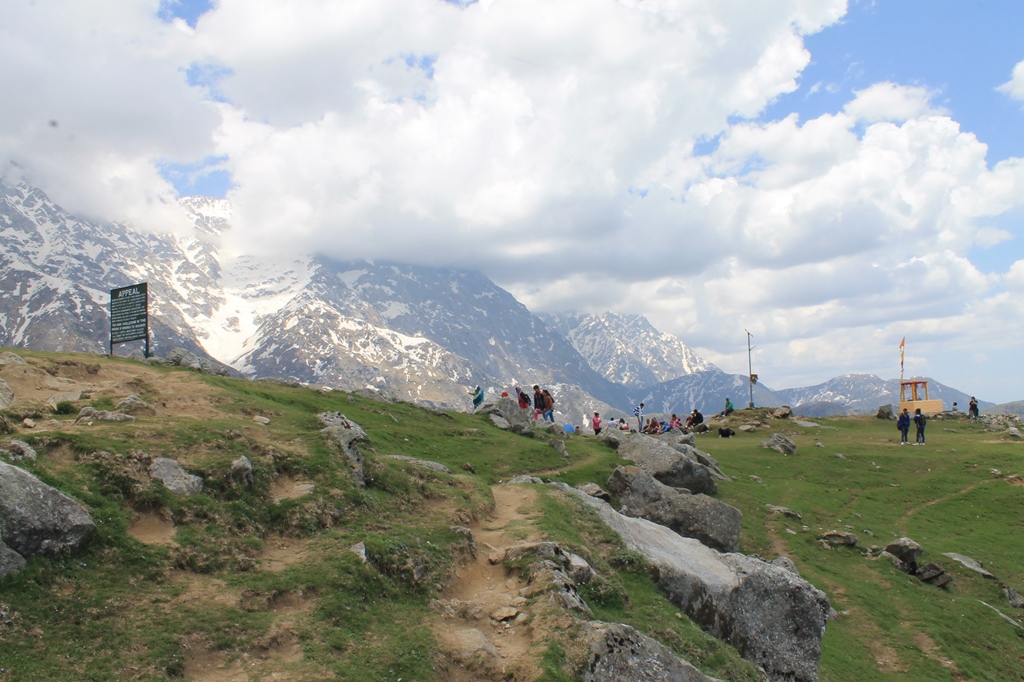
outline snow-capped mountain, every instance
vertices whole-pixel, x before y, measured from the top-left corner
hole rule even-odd
[[[564,336],[585,359],[593,369],[610,381],[633,388],[649,386],[699,372],[704,372],[717,369],[710,363],[702,359],[674,335],[658,331],[644,316],[609,313],[589,315],[571,312],[541,315],[542,319]]]
[[[695,406],[708,415],[720,411],[727,396],[740,408],[748,403],[749,385],[745,376],[725,374],[700,358],[678,338],[658,331],[643,316],[565,313],[538,317],[479,272],[366,261],[339,262],[309,254],[281,254],[273,258],[224,257],[218,249],[221,237],[231,228],[231,207],[223,200],[187,196],[178,201],[194,227],[188,235],[149,234],[127,225],[92,222],[66,213],[40,190],[23,185],[0,186],[0,346],[95,352],[108,351],[110,290],[138,282],[149,283],[151,351],[161,356],[177,345],[225,364],[248,377],[276,376],[348,390],[369,389],[397,398],[459,409],[469,407],[469,388],[481,384],[489,395],[537,383],[554,390],[561,419],[580,425],[595,410],[607,416],[630,411],[637,400],[646,402],[648,412],[687,412]],[[847,375],[814,387],[776,391],[756,385],[753,399],[757,406],[792,405],[802,415],[873,412],[879,405],[898,402],[899,383],[867,375]],[[931,397],[965,405],[969,396],[932,381]],[[116,347],[120,355],[142,347],[141,341]]]
[[[186,196],[179,203],[195,225],[191,234],[183,236],[144,234],[124,225],[94,223],[76,218],[56,206],[38,188],[0,186],[0,267],[5,295],[0,314],[0,345],[105,353],[109,331],[109,289],[141,281],[149,282],[152,351],[159,355],[178,345],[229,365],[246,376],[278,376],[350,390],[370,388],[398,398],[454,407],[468,406],[468,387],[481,384],[492,394],[521,383],[562,386],[560,410],[575,422],[587,411],[624,401],[622,388],[598,375],[564,338],[551,330],[513,297],[480,274],[461,270],[358,261],[341,263],[310,255],[294,254],[262,259],[246,256],[226,260],[218,251],[219,236],[230,229],[230,206],[222,200]],[[115,350],[127,353],[132,343]]]

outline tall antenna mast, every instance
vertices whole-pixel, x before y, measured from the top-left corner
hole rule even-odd
[[[753,393],[753,386],[756,381],[756,377],[752,371],[752,364],[751,353],[753,346],[751,346],[751,340],[752,336],[750,332],[745,329],[748,339],[748,367],[749,389],[749,401],[748,408],[754,408]]]

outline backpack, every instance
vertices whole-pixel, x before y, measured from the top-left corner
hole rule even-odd
[[[530,396],[526,392],[522,392],[521,395],[525,402],[528,408],[532,406],[532,402]]]

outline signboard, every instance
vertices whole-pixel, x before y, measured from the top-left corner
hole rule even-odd
[[[148,289],[147,282],[111,290],[110,313],[111,320],[110,339],[110,350],[113,355],[113,344],[142,339],[146,340],[146,356],[149,357],[148,320]]]
[[[750,374],[750,383],[752,384],[756,384],[758,380],[758,376],[759,375],[751,373],[753,374]]]

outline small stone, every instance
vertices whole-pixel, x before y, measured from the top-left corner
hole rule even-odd
[[[513,619],[520,613],[515,607],[500,607],[491,612],[491,618],[496,621],[500,622]]]
[[[259,424],[266,425],[270,424],[270,419],[264,416],[260,415],[256,415],[252,417],[252,421]]]
[[[23,427],[31,429],[35,427],[36,423],[33,419],[26,417],[22,422]]]

